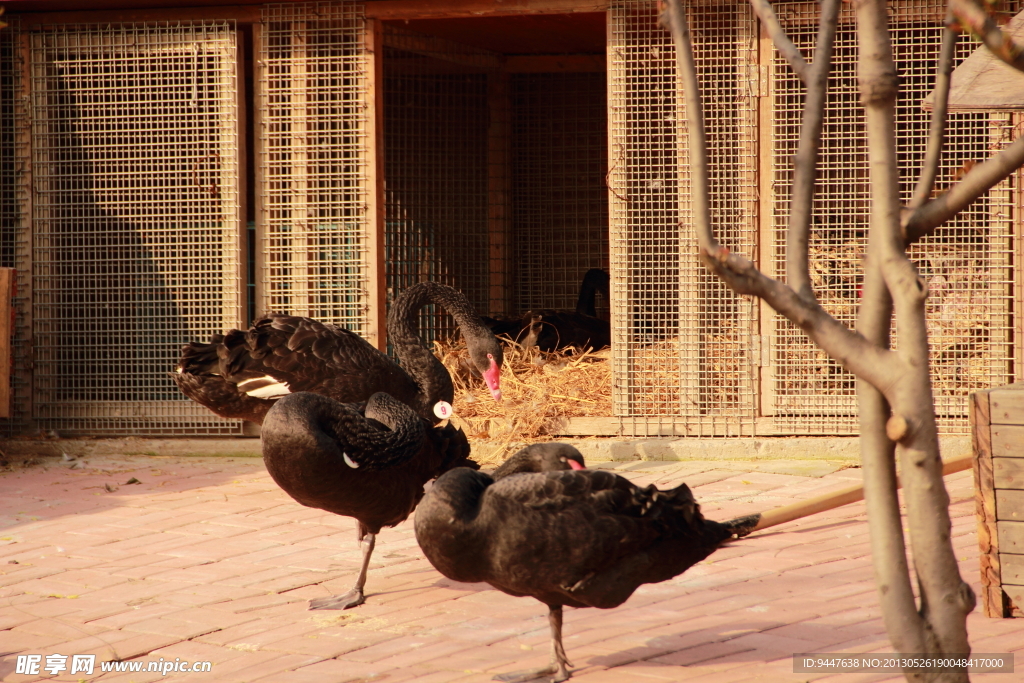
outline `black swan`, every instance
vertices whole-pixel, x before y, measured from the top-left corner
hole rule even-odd
[[[585,462],[581,453],[572,445],[556,442],[550,442],[530,445],[522,449],[511,456],[489,475],[496,481],[513,474],[530,472],[534,473],[539,472],[557,471],[570,469],[577,470],[585,469]]]
[[[611,472],[590,470],[549,472],[511,476],[498,481],[484,473],[462,468],[452,470],[438,478],[417,509],[414,526],[418,543],[431,564],[445,577],[462,582],[485,582],[512,596],[531,596],[548,605],[552,642],[552,665],[546,669],[499,676],[496,680],[527,680],[552,673],[556,682],[569,678],[567,659],[561,641],[562,606],[612,608],[621,604],[642,584],[669,580],[710,555],[734,532],[729,525],[704,519],[686,484],[662,492],[653,486],[640,487]]]
[[[454,288],[434,282],[421,282],[405,290],[394,302],[388,316],[388,335],[401,366],[348,329],[302,317],[273,314],[256,321],[248,331],[231,330],[224,335],[215,335],[208,343],[192,342],[185,346],[172,378],[185,395],[223,417],[244,419],[261,424],[273,401],[287,393],[305,391],[321,394],[344,403],[365,401],[373,393],[384,390],[433,423],[449,416],[454,393],[451,377],[438,359],[427,349],[419,335],[415,318],[426,304],[438,304],[454,316],[466,341],[474,370],[482,376],[495,400],[500,400],[500,369],[504,358],[501,345],[473,309],[466,297]]]
[[[362,414],[358,405],[343,404],[323,395],[302,392],[283,396],[267,412],[261,435],[263,455],[268,472],[280,487],[300,504],[356,519],[358,540],[362,547],[362,566],[352,589],[344,595],[313,600],[309,609],[345,609],[364,603],[363,589],[376,534],[385,526],[393,526],[405,520],[424,495],[424,483],[455,467],[469,471],[479,466],[469,458],[470,448],[464,433],[450,425],[435,428],[402,403],[382,392],[371,395]]]
[[[507,336],[525,347],[536,347],[546,352],[564,349],[571,347],[580,351],[587,348],[600,349],[611,345],[610,323],[597,317],[596,308],[596,292],[601,292],[609,302],[609,275],[603,270],[594,268],[587,271],[582,281],[575,312],[546,309],[529,311],[518,317],[483,318],[485,322],[495,335]]]

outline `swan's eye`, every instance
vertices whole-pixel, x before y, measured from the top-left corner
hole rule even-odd
[[[488,352],[487,357],[489,360],[493,360],[493,355],[489,353]]]

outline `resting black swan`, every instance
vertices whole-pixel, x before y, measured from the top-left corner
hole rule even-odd
[[[609,277],[606,271],[595,268],[587,271],[582,282],[575,311],[563,311],[546,309],[529,311],[521,316],[512,318],[483,318],[495,335],[507,336],[525,347],[535,346],[541,350],[548,352],[572,347],[578,350],[603,348],[611,344],[609,322],[596,317],[596,292],[601,291],[607,303],[609,299]]]
[[[184,347],[175,373],[170,374],[185,395],[223,417],[244,419],[261,424],[273,401],[287,393],[305,391],[321,394],[344,403],[365,401],[374,392],[385,391],[413,408],[418,414],[434,423],[447,416],[434,414],[439,402],[452,403],[454,391],[450,375],[440,361],[427,349],[419,335],[416,320],[419,310],[429,303],[440,305],[455,318],[466,341],[474,369],[483,377],[494,399],[500,401],[500,369],[504,358],[501,345],[473,309],[467,298],[454,288],[434,282],[421,282],[405,290],[394,302],[388,316],[388,335],[401,366],[355,333],[340,327],[301,317],[273,314],[256,321],[248,331],[232,330],[223,335],[215,335],[208,343],[192,342]]]
[[[640,584],[669,580],[710,555],[733,533],[730,526],[705,519],[686,484],[663,492],[652,486],[642,488],[611,472],[590,470],[521,474],[496,481],[489,475],[467,469],[454,469],[439,478],[420,504],[415,515],[415,535],[425,555],[435,568],[450,579],[466,582],[486,582],[509,595],[533,597],[548,605],[552,640],[552,666],[541,670],[501,676],[497,680],[527,680],[552,673],[556,682],[569,678],[568,663],[561,641],[562,606],[612,608],[622,604]]]
[[[534,473],[552,471],[585,469],[585,462],[581,453],[574,447],[568,444],[552,442],[529,445],[510,457],[489,475],[496,481],[513,474],[530,472]]]
[[[358,405],[343,404],[323,395],[303,392],[283,396],[268,410],[261,433],[264,462],[273,480],[300,504],[356,519],[358,540],[362,547],[362,565],[352,590],[341,596],[312,600],[309,609],[345,609],[364,603],[363,589],[376,535],[384,526],[393,526],[406,519],[424,494],[424,484],[452,468],[479,468],[469,457],[470,448],[464,432],[451,426],[433,427],[404,404],[384,393],[372,394],[361,413]]]

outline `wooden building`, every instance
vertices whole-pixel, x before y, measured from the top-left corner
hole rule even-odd
[[[88,11],[67,0],[7,1],[9,27],[0,31],[0,265],[19,269],[11,433],[56,429],[63,434],[232,434],[242,429],[184,400],[166,376],[181,344],[245,323],[260,311],[285,311],[343,324],[382,346],[388,299],[411,283],[430,278],[456,285],[485,313],[573,306],[582,275],[591,266],[610,269],[611,302],[599,302],[613,324],[611,414],[567,430],[609,434],[731,436],[852,433],[857,423],[853,378],[763,304],[733,295],[698,263],[690,215],[683,115],[669,36],[658,26],[655,0],[378,0],[257,4],[228,0],[93,0]],[[724,242],[775,274],[785,261],[784,233],[803,86],[778,56],[745,1],[708,0],[689,3],[712,157],[713,219]],[[1022,378],[1021,196],[1014,176],[913,251],[928,285],[937,409],[946,431],[967,432],[967,395]],[[869,202],[864,136],[855,78],[856,41],[851,8],[845,4],[826,124],[812,251],[814,284],[825,307],[852,326],[858,298]],[[938,0],[893,0],[892,27],[902,83],[898,126],[908,197],[924,150],[928,117],[920,102],[931,89],[945,4]],[[1019,113],[953,113],[939,190],[1016,135]],[[774,8],[798,45],[809,50],[816,32],[816,2],[775,2]],[[451,330],[443,316],[424,317],[430,335]],[[963,41],[961,60],[975,47]]]

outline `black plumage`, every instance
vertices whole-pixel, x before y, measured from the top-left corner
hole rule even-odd
[[[428,304],[438,304],[454,316],[466,341],[474,370],[484,378],[495,400],[500,400],[500,369],[503,359],[501,346],[459,290],[437,283],[424,281],[405,290],[394,302],[388,316],[388,335],[401,366],[351,330],[303,317],[273,314],[257,320],[248,331],[232,330],[223,335],[216,335],[207,343],[193,342],[182,348],[182,356],[172,377],[185,395],[222,416],[261,423],[274,400],[284,394],[305,391],[326,395],[342,403],[363,402],[373,393],[384,390],[433,423],[440,421],[434,409],[439,402],[452,403],[454,391],[450,375],[420,338],[416,321],[419,311]]]
[[[447,578],[467,582],[486,582],[509,595],[533,597],[548,605],[552,634],[552,664],[550,668],[500,680],[524,680],[544,674],[555,674],[555,682],[567,679],[570,666],[561,644],[562,606],[612,608],[621,604],[642,584],[664,581],[680,574],[715,551],[732,533],[730,526],[705,519],[686,484],[662,492],[653,486],[639,487],[619,475],[604,471],[585,470],[520,474],[499,479],[467,469],[454,469],[438,479],[418,507],[415,517],[416,538],[429,561]]]
[[[389,395],[380,392],[371,396],[362,411],[358,405],[342,404],[326,396],[304,392],[284,396],[270,408],[263,423],[262,438],[263,457],[271,477],[286,493],[303,505],[354,518],[358,521],[358,538],[363,550],[363,564],[354,586],[346,595],[313,601],[310,609],[345,609],[362,603],[367,569],[377,533],[385,526],[394,526],[407,518],[423,495],[425,483],[451,469],[479,467],[469,458],[470,448],[464,432],[451,426],[435,427]]]
[[[535,472],[561,471],[573,469],[585,469],[585,461],[579,450],[568,444],[555,442],[533,444],[522,449],[511,456],[500,466],[491,473],[491,477],[496,481],[505,477],[520,473]]]
[[[595,268],[587,271],[582,281],[575,312],[550,309],[531,310],[517,317],[484,318],[484,322],[488,325],[494,334],[507,337],[526,347],[536,347],[546,352],[571,348],[580,351],[589,348],[600,349],[611,345],[610,323],[597,317],[596,306],[596,294],[599,290],[609,302],[609,277],[606,271]]]

